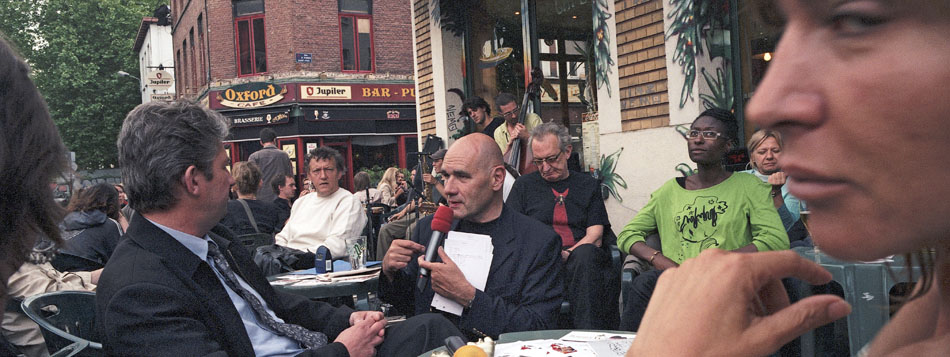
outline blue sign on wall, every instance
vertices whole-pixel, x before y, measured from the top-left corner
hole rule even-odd
[[[311,63],[312,61],[312,53],[296,53],[296,60],[294,60],[298,63]]]

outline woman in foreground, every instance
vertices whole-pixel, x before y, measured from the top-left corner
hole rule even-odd
[[[950,136],[950,86],[950,67],[945,60],[950,56],[950,1],[938,0],[884,1],[864,0],[833,2],[797,0],[777,1],[787,24],[769,69],[747,109],[748,117],[760,126],[780,132],[785,140],[781,166],[793,181],[789,191],[807,203],[812,213],[808,224],[815,241],[826,253],[845,259],[870,260],[893,254],[907,254],[932,249],[937,253],[929,275],[921,279],[914,296],[879,333],[868,349],[869,355],[943,355],[950,347],[950,214],[950,166],[943,164],[950,152],[947,140]],[[845,316],[851,309],[841,298],[826,295],[812,296],[790,306],[779,279],[791,275],[815,284],[828,282],[831,274],[791,252],[738,254],[710,250],[663,275],[628,355],[766,355],[808,330]]]

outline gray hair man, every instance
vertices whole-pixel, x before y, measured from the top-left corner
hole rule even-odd
[[[561,257],[565,264],[564,282],[566,289],[566,299],[570,302],[574,328],[589,329],[615,329],[618,325],[618,308],[619,286],[618,273],[612,267],[609,252],[603,238],[609,230],[609,221],[598,181],[589,175],[569,170],[567,162],[573,149],[567,127],[552,122],[542,124],[532,130],[530,145],[538,171],[519,177],[514,184],[506,203],[513,210],[536,219],[552,227],[561,238]]]
[[[298,198],[291,209],[290,215],[283,229],[275,236],[276,244],[303,251],[315,252],[320,246],[326,246],[334,257],[346,257],[345,238],[359,236],[368,220],[358,197],[347,190],[340,187],[339,183],[346,173],[343,156],[337,151],[328,147],[318,147],[310,152],[307,159],[308,165],[308,176],[316,190],[316,194],[311,194]],[[298,268],[308,268],[313,266],[307,265],[297,265]],[[313,263],[309,261],[301,263]]]
[[[131,195],[131,204],[139,213],[131,221],[126,237],[115,250],[100,278],[97,294],[97,322],[105,352],[111,355],[140,355],[145,347],[150,355],[268,355],[280,352],[301,355],[372,355],[375,349],[419,353],[430,347],[423,342],[409,343],[391,330],[382,346],[385,321],[379,312],[356,312],[274,290],[252,261],[249,252],[240,244],[232,244],[231,232],[217,224],[226,212],[229,188],[233,180],[227,169],[229,161],[222,141],[229,131],[225,119],[219,114],[194,104],[153,102],[139,105],[125,119],[118,140],[119,158],[123,179]],[[420,320],[425,327],[441,322]]]

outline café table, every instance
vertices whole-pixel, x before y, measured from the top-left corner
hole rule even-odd
[[[635,332],[608,330],[584,330],[556,329],[552,330],[522,331],[518,332],[505,333],[501,334],[495,344],[503,344],[521,341],[544,340],[554,340],[559,339],[574,331],[589,332],[598,332],[608,334],[629,335]],[[440,347],[419,356],[422,357],[429,357],[433,353],[437,351],[446,351],[446,347]]]
[[[315,269],[307,269],[298,271],[274,275],[267,278],[271,283],[273,287],[277,290],[294,293],[312,299],[324,299],[336,297],[349,297],[356,296],[355,306],[357,310],[369,310],[369,293],[378,291],[378,272],[372,275],[369,279],[360,281],[342,281],[322,282],[318,284],[312,283],[312,280],[303,280],[297,283],[291,284],[275,284],[274,281],[285,281],[289,278],[299,278],[303,275],[316,275]],[[349,269],[349,264],[339,265],[340,262],[334,262],[335,271],[344,271]],[[368,262],[369,265],[374,262]]]
[[[890,289],[898,283],[910,281],[903,256],[896,256],[883,260],[871,262],[859,262],[839,260],[811,247],[798,247],[793,249],[801,256],[817,263],[833,274],[833,281],[840,285],[844,294],[844,298],[852,307],[852,312],[846,317],[850,354],[855,355],[872,340],[876,334],[890,318]],[[814,331],[810,331],[802,336],[802,355],[815,355],[815,338]],[[803,283],[796,286],[798,296],[803,298],[811,294],[810,286]],[[915,277],[919,277],[919,267],[911,267]]]

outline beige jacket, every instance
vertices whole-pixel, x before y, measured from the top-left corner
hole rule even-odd
[[[25,263],[18,271],[11,276],[8,282],[8,298],[16,298],[22,300],[28,297],[41,293],[64,290],[85,290],[94,291],[96,286],[91,283],[91,272],[62,273],[56,270],[48,263],[40,264]],[[46,348],[40,329],[30,318],[23,314],[10,312],[4,312],[0,331],[7,340],[28,356],[47,356],[49,353]]]

